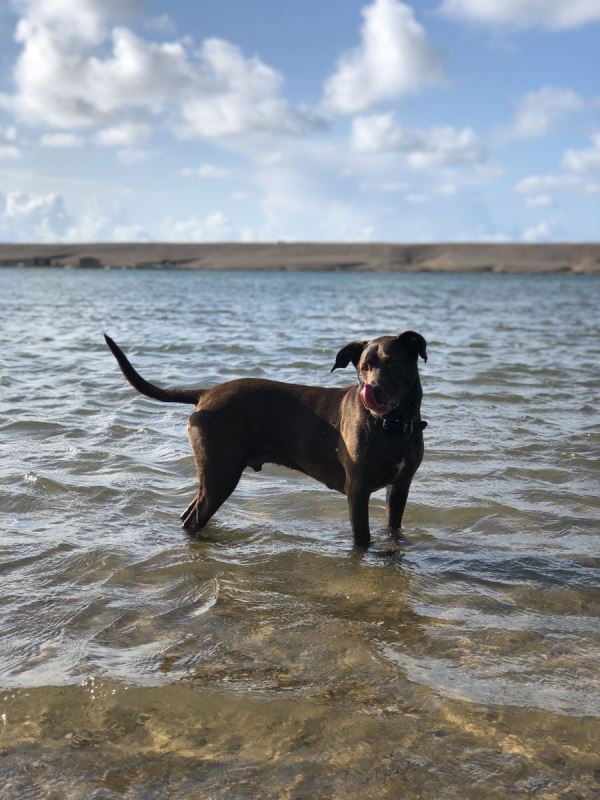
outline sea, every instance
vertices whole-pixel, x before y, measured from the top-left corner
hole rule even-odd
[[[600,796],[600,276],[181,270],[93,270],[0,268],[0,797],[61,800],[175,798],[309,800],[481,800],[589,800]],[[237,489],[196,540],[181,530],[179,516],[194,496],[197,476],[185,429],[192,406],[162,404],[138,394],[126,383],[102,337],[109,332],[146,378],[162,385],[208,386],[250,375],[326,387],[355,383],[353,368],[329,372],[344,343],[409,329],[427,338],[429,360],[421,368],[426,456],[412,484],[401,538],[392,538],[385,527],[383,492],[371,497],[372,547],[354,549],[345,498],[297,472],[274,466],[244,473]]]

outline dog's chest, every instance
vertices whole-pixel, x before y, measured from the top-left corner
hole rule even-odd
[[[369,471],[370,480],[376,489],[378,489],[396,482],[400,481],[407,467],[407,459],[402,459],[397,462],[393,462],[385,464],[372,465]]]
[[[407,470],[412,457],[411,448],[398,442],[374,442],[369,442],[359,463],[369,483],[375,488],[379,488],[401,480],[403,474]]]

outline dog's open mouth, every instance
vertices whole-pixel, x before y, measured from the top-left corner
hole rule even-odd
[[[388,413],[390,409],[390,404],[386,397],[384,390],[379,386],[375,386],[368,384],[364,384],[361,389],[360,394],[360,398],[363,405],[366,409],[378,415],[382,416]]]

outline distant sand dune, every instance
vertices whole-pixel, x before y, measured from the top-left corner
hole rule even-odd
[[[223,269],[302,270],[475,272],[522,273],[600,273],[600,243],[578,244],[378,244],[294,243],[245,244],[229,243],[201,244],[142,243],[128,244],[100,243],[68,245],[0,244],[0,265],[51,266],[134,268]]]

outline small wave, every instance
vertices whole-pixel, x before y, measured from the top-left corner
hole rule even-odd
[[[500,553],[493,553],[486,557],[464,553],[459,555],[452,553],[427,553],[410,555],[420,569],[443,577],[447,580],[479,580],[508,585],[531,583],[541,586],[567,586],[594,589],[600,588],[599,574],[595,564],[587,565],[554,556],[543,557],[538,555],[529,555],[517,556]]]
[[[50,476],[46,474],[42,475],[30,472],[23,475],[23,482],[32,486],[39,492],[47,493],[49,495],[58,495],[68,493],[73,493],[99,502],[117,497],[122,491],[103,483],[91,483],[84,479],[90,476],[81,476],[77,479],[77,474],[72,474],[59,478]],[[29,504],[29,498],[22,496],[21,501]],[[12,510],[19,511],[18,503]]]
[[[30,434],[35,433],[43,436],[56,435],[64,433],[69,430],[69,426],[41,419],[24,419],[21,418],[0,424],[0,431],[4,433],[26,433]]]
[[[0,558],[0,572],[7,572],[31,565],[40,562],[44,562],[54,556],[62,556],[73,551],[76,545],[66,542],[61,542],[57,544],[45,547],[41,547],[37,544],[30,546],[23,555],[13,558]],[[32,553],[26,552],[33,549]]]
[[[203,600],[199,606],[190,612],[191,616],[196,617],[204,614],[212,608],[217,602],[219,596],[220,586],[219,582],[217,578],[213,578],[208,589],[208,597],[204,598],[205,593],[200,594],[198,598]]]
[[[478,704],[493,705],[504,705],[538,709],[569,716],[589,716],[600,717],[600,687],[581,687],[579,676],[575,673],[568,677],[547,675],[537,675],[531,682],[522,680],[522,665],[518,659],[504,661],[496,659],[490,662],[486,670],[481,673],[475,668],[462,663],[458,665],[447,659],[430,657],[416,657],[389,646],[383,646],[381,652],[384,657],[402,668],[408,679],[432,689],[443,696]]]

